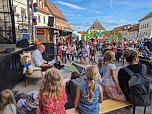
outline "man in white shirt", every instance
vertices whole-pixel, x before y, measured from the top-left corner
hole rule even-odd
[[[74,61],[74,57],[76,54],[76,49],[75,42],[72,42],[71,51],[72,61]]]
[[[45,50],[45,46],[42,44],[38,45],[37,44],[37,49],[33,51],[32,56],[32,63],[31,61],[32,66],[39,67],[41,67],[43,71],[47,69],[48,68],[50,68],[54,65],[52,64],[48,64],[47,61],[44,60],[42,56],[42,54]]]

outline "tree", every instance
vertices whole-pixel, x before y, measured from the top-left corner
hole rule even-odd
[[[110,37],[111,36],[109,31],[104,31],[102,32],[101,32],[100,36],[104,38],[102,39],[109,39]]]
[[[119,32],[115,32],[115,35],[119,38],[117,39],[121,39],[123,37],[122,33]]]
[[[95,37],[96,33],[96,31],[94,31],[90,33],[90,37]]]

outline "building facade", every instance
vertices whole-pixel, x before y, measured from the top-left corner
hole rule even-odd
[[[139,21],[139,32],[138,36],[142,38],[148,38],[148,40],[151,36],[152,38],[152,12],[150,13],[140,20]]]
[[[37,8],[38,12],[34,12],[34,16],[38,17],[37,18],[37,25],[35,26],[36,32],[36,36],[34,37],[40,37],[42,38],[42,42],[46,42],[44,43],[49,42],[50,42],[50,27],[48,25],[48,19],[51,14],[51,12],[49,11],[45,5],[45,1],[43,0],[34,0],[34,4],[35,2],[38,3],[38,7]]]
[[[129,25],[120,26],[113,29],[113,32],[120,32],[122,34],[123,38],[126,38],[124,37],[129,38],[129,35],[128,30],[130,29],[131,25],[132,24],[127,24]]]
[[[56,40],[58,36],[62,37],[63,36],[70,36],[72,35],[72,31],[71,29],[70,31],[71,27],[70,28],[67,20],[63,14],[57,6],[53,3],[47,0],[45,0],[46,4],[46,6],[50,12],[51,12],[52,16],[50,16],[49,23],[52,23],[49,25],[51,29],[51,37],[52,41],[56,43]]]
[[[133,24],[135,25],[131,25],[130,29],[128,31],[128,38],[133,39],[137,38],[138,37],[139,29],[139,24]]]
[[[105,29],[98,20],[96,20],[87,31],[90,35],[91,32],[101,32],[105,31]]]
[[[21,30],[23,30],[27,31],[28,29],[28,22],[27,7],[27,0],[13,0],[14,13],[15,21],[16,35],[17,38],[19,38],[19,33],[20,35]]]

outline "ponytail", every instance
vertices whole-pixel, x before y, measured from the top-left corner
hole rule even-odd
[[[86,87],[87,92],[87,96],[84,97],[87,99],[87,101],[91,103],[93,101],[95,88],[96,88],[95,83],[95,81],[93,80],[88,80],[87,85],[87,89]]]

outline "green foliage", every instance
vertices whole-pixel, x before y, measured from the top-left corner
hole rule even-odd
[[[90,37],[95,37],[96,35],[96,31],[94,31],[90,33]]]
[[[118,32],[115,32],[115,35],[119,38],[117,39],[122,39],[123,36],[122,33]]]
[[[101,32],[100,36],[104,38],[102,39],[109,39],[111,35],[109,31],[105,31]]]

